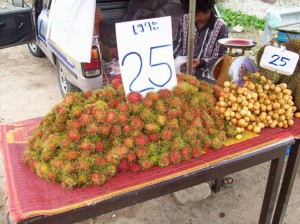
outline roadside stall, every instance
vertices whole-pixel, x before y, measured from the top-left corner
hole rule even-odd
[[[300,158],[299,148],[300,140],[300,103],[294,102],[290,82],[281,82],[273,83],[269,78],[264,76],[264,69],[283,74],[282,79],[292,79],[299,70],[299,55],[287,44],[284,50],[271,46],[262,51],[259,66],[242,54],[256,44],[254,41],[238,39],[221,39],[218,43],[229,49],[228,54],[219,60],[214,67],[213,74],[218,83],[213,86],[204,81],[197,80],[194,76],[185,74],[176,74],[173,53],[171,17],[162,17],[116,23],[116,33],[121,79],[113,79],[109,85],[99,89],[70,93],[44,117],[14,123],[0,126],[0,146],[4,155],[5,175],[7,191],[6,219],[8,223],[17,224],[25,223],[66,224],[80,221],[123,208],[209,181],[214,181],[213,191],[220,192],[221,178],[226,175],[270,161],[271,165],[260,213],[257,218],[258,223],[279,223],[283,220],[293,185]],[[93,45],[92,28],[87,26],[91,45],[77,48],[78,41],[61,38],[53,41],[60,47],[68,50],[69,56],[83,62],[90,60],[90,50]],[[54,14],[47,31],[48,38],[57,33],[65,37],[69,36],[67,28],[59,31],[59,19],[61,9],[53,0]],[[194,39],[190,37],[188,47],[188,73],[192,75],[192,64]],[[190,22],[195,20],[195,0],[190,0]],[[291,147],[286,167],[284,166],[287,146]],[[94,13],[95,4],[90,1],[89,10]],[[188,33],[193,34],[195,26],[190,24]],[[280,58],[269,63],[275,54]],[[242,50],[240,54],[233,53],[233,49]],[[70,27],[76,27],[70,19]],[[70,11],[67,17],[74,15]]]

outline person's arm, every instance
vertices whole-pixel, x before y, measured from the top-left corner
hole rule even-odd
[[[183,56],[182,53],[183,55],[182,49],[183,51],[183,19],[181,19],[178,27],[177,34],[176,38],[173,43],[173,52],[174,58],[175,58],[180,55]]]
[[[214,48],[212,56],[208,58],[204,58],[200,59],[199,67],[202,68],[212,68],[219,58],[225,54],[226,52],[226,48],[219,45],[218,40],[224,38],[228,38],[228,29],[226,25],[224,24],[220,29],[217,39],[214,45]]]

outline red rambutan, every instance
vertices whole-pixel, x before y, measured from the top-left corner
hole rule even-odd
[[[125,113],[127,113],[129,110],[128,104],[124,102],[123,102],[119,104],[117,108],[118,110],[119,111]]]
[[[160,97],[158,93],[154,92],[148,92],[146,96],[146,98],[152,100],[150,101],[155,101],[159,100]]]
[[[123,113],[119,114],[119,116],[118,120],[120,124],[124,124],[128,122],[129,121],[129,117],[126,113]]]
[[[104,124],[100,126],[99,129],[99,133],[105,136],[108,136],[110,134],[111,130],[110,126],[105,124]]]
[[[127,99],[129,103],[133,103],[140,102],[142,99],[142,95],[138,92],[132,92],[127,95]]]
[[[159,140],[160,136],[156,133],[150,133],[148,136],[150,141],[155,142]]]
[[[99,173],[95,172],[91,175],[91,181],[93,185],[102,185],[104,184],[106,179],[105,180],[105,176]]]
[[[136,161],[137,159],[137,155],[133,152],[131,152],[127,154],[127,159],[129,163],[132,163]]]
[[[200,149],[197,148],[193,148],[192,151],[192,157],[195,158],[199,158],[201,156],[201,152]]]
[[[141,118],[137,117],[134,117],[131,123],[132,130],[133,129],[138,130],[142,130],[144,127],[143,120],[142,122]]]
[[[89,99],[92,95],[92,91],[90,90],[88,90],[85,94],[86,99]]]
[[[74,130],[69,130],[68,132],[68,136],[71,141],[78,142],[80,139],[80,134],[78,130],[72,129]]]
[[[132,172],[139,172],[141,168],[140,167],[138,164],[134,163],[135,164],[131,164],[129,167],[129,170]]]
[[[127,160],[126,159],[122,159],[119,164],[118,166],[118,170],[121,172],[127,172],[129,169],[129,165]]]
[[[105,122],[106,118],[106,113],[101,109],[94,109],[92,113],[94,118],[96,122]]]
[[[98,125],[94,124],[96,123],[91,123],[91,124],[87,126],[87,133],[90,135],[95,135],[99,132],[99,128]]]
[[[172,96],[172,92],[170,90],[166,89],[162,89],[158,91],[158,93],[162,99],[167,99],[171,97]]]
[[[178,152],[174,151],[170,153],[170,162],[173,164],[179,164],[181,161],[180,154]]]
[[[147,151],[143,148],[137,148],[136,152],[137,156],[139,159],[143,159],[147,157]]]
[[[95,151],[100,152],[104,151],[104,143],[99,141],[97,142],[95,142]]]
[[[117,122],[118,119],[117,114],[113,111],[111,111],[107,113],[107,115],[106,122],[110,124]]]
[[[168,155],[161,155],[158,161],[158,165],[161,167],[167,166],[171,163],[170,162]]]
[[[185,148],[181,149],[180,153],[182,160],[189,160],[190,159],[192,155],[191,154],[191,150],[187,147],[183,147]]]
[[[134,140],[132,138],[128,137],[129,138],[125,138],[123,141],[124,145],[128,148],[131,149],[134,147]]]
[[[114,125],[111,129],[111,135],[117,137],[121,135],[122,134],[122,130],[120,126],[116,125]]]
[[[135,141],[137,146],[141,146],[142,147],[147,145],[149,141],[147,137],[143,135],[136,137]]]
[[[66,152],[65,156],[67,160],[71,160],[69,161],[76,159],[77,157],[78,156],[76,151],[73,150],[71,151]]]
[[[153,166],[151,162],[147,160],[142,160],[141,162],[140,160],[141,169],[144,170],[148,170]]]

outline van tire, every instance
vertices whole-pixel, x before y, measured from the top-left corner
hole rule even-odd
[[[58,59],[57,61],[57,74],[58,82],[62,96],[65,97],[66,94],[71,92],[80,91],[81,91],[80,89],[71,83],[67,80],[65,74],[64,75],[64,70],[61,65],[61,63]]]
[[[32,43],[27,44],[30,51],[33,56],[38,57],[42,57],[46,55],[44,53],[39,46],[34,42],[30,42]]]

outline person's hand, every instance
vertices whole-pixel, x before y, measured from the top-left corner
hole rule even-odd
[[[196,58],[197,59],[193,59],[192,63],[192,67],[195,68],[199,66],[200,64],[200,59]]]
[[[195,59],[192,60],[192,67],[195,68],[199,66],[200,64],[200,59],[195,58]],[[188,62],[186,64],[188,67]]]

